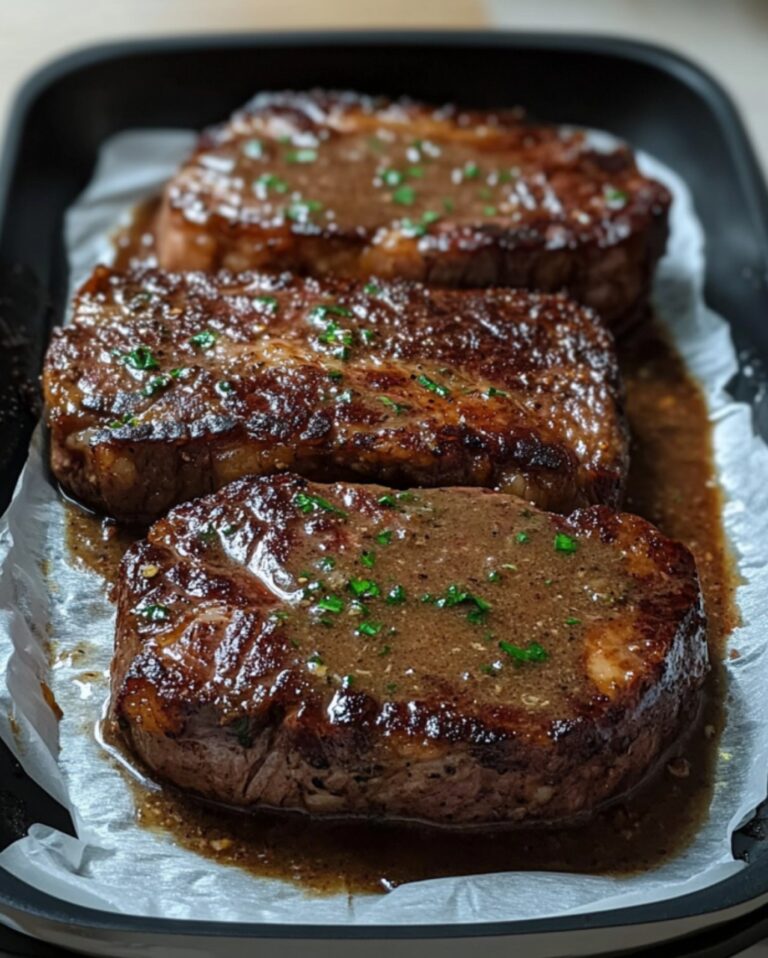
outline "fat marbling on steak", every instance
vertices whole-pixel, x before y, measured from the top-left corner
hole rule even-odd
[[[509,290],[468,291],[433,290],[408,282],[362,283],[253,275],[170,274],[150,269],[121,275],[100,266],[75,299],[73,323],[54,334],[45,364],[44,381],[54,474],[67,491],[91,507],[124,521],[151,522],[177,503],[214,490],[241,476],[292,470],[315,480],[364,479],[399,485],[484,485],[518,493],[559,511],[594,502],[618,503],[627,469],[627,438],[621,406],[621,389],[612,337],[589,311],[563,297]]]
[[[600,150],[582,131],[526,122],[520,111],[480,111],[340,93],[262,93],[225,124],[207,132],[165,190],[156,230],[159,265],[169,269],[288,269],[320,276],[409,278],[451,287],[506,286],[568,292],[612,323],[627,323],[643,312],[655,264],[665,248],[670,195],[664,186],[640,173],[631,151],[623,144]]]
[[[412,818],[440,824],[549,823],[583,816],[635,787],[694,720],[708,661],[700,589],[691,553],[640,518],[595,505],[563,517],[540,511],[514,497],[467,487],[400,492],[374,485],[318,484],[286,474],[240,480],[206,498],[176,508],[126,553],[118,582],[117,634],[111,685],[111,713],[130,747],[156,775],[200,796],[245,808],[265,806],[316,814]]]

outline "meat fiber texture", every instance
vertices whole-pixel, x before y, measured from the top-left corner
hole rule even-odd
[[[75,814],[78,839],[39,825],[0,855],[0,866],[35,886],[73,902],[119,912],[192,919],[406,925],[429,923],[488,922],[595,911],[668,899],[712,885],[746,866],[732,857],[730,834],[764,797],[768,765],[768,704],[764,692],[768,674],[765,544],[768,539],[768,448],[753,436],[750,407],[734,404],[723,389],[738,367],[727,325],[704,307],[701,297],[703,266],[702,238],[686,189],[671,172],[644,156],[640,167],[669,186],[674,194],[670,250],[661,265],[655,288],[655,303],[692,370],[705,387],[713,422],[716,460],[726,500],[724,519],[743,578],[737,597],[744,625],[735,631],[731,643],[742,655],[729,663],[728,724],[723,738],[710,816],[686,851],[651,872],[620,879],[551,873],[519,873],[450,878],[401,886],[385,896],[335,896],[309,899],[300,888],[217,865],[135,825],[133,797],[124,777],[91,734],[106,700],[115,611],[106,599],[104,585],[94,574],[73,566],[66,547],[63,509],[43,470],[43,438],[39,435],[0,533],[0,667],[8,679],[0,694],[0,733],[31,775]],[[192,146],[192,133],[123,134],[106,147],[94,181],[69,218],[68,239],[75,283],[83,280],[109,247],[106,238],[121,213],[140,198],[158,189]],[[40,680],[47,681],[65,715],[59,725],[41,693]],[[49,669],[48,636],[55,636],[56,669]],[[61,653],[81,646],[79,659]]]

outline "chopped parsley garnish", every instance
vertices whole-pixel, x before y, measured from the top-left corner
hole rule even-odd
[[[316,605],[318,609],[335,614],[340,614],[344,609],[345,605],[344,601],[340,596],[334,595],[327,595],[317,601]]]
[[[391,646],[384,644],[378,653],[378,657],[384,657],[388,656],[391,652]]]
[[[416,378],[417,383],[426,389],[436,394],[442,398],[449,398],[451,393],[449,388],[436,382],[424,374],[419,374]]]
[[[172,382],[172,378],[167,373],[152,377],[144,386],[143,393],[145,396],[150,397],[170,386]]]
[[[530,642],[526,648],[524,648],[502,640],[497,644],[501,650],[517,663],[537,663],[545,661],[549,658],[549,655],[543,647],[537,642]]]
[[[410,406],[398,403],[386,396],[378,397],[380,402],[389,408],[392,409],[395,414],[399,415],[409,410]]]
[[[442,201],[442,205],[444,210],[449,213],[454,211],[455,207],[454,201],[449,198],[444,198]]]
[[[357,598],[369,599],[380,596],[381,592],[379,587],[373,580],[361,578],[354,578],[349,581],[348,586],[353,595]]]
[[[301,200],[293,203],[284,209],[284,215],[290,220],[294,222],[305,222],[312,213],[318,212],[323,209],[323,204],[318,201],[312,200]]]
[[[317,653],[313,653],[307,660],[308,664],[316,666],[323,666],[324,664],[321,656]]]
[[[396,500],[403,502],[411,502],[416,500],[416,497],[414,493],[406,490],[396,493]]]
[[[331,345],[337,345],[332,354],[338,359],[345,360],[349,359],[349,348],[352,344],[353,337],[351,331],[341,329],[334,320],[329,320],[326,325],[324,332],[318,336],[319,342]]]
[[[490,604],[484,599],[452,583],[443,595],[434,602],[438,608],[446,608],[467,604],[474,606],[467,614],[467,618],[471,623],[476,624],[484,620],[491,608]]]
[[[369,621],[361,622],[356,631],[356,633],[371,637],[375,636],[382,630],[382,624],[377,622]]]
[[[375,337],[375,331],[368,329],[360,329],[359,332],[360,339],[367,344],[371,342]]]
[[[364,551],[361,555],[361,564],[368,568],[373,568],[375,564],[376,559],[374,551]]]
[[[261,140],[256,138],[248,140],[244,143],[242,148],[245,155],[252,159],[259,159],[263,157],[264,153],[263,145]]]
[[[250,721],[248,717],[243,717],[233,722],[231,726],[236,735],[238,743],[245,748],[249,748],[253,743],[253,739],[250,727]]]
[[[415,202],[416,194],[412,186],[404,185],[397,188],[392,195],[392,201],[400,205],[411,206]]]
[[[276,312],[278,308],[278,301],[274,296],[264,295],[253,297],[253,302],[262,306],[267,310],[271,312]]]
[[[462,171],[462,179],[477,179],[480,175],[480,169],[476,162],[467,162]]]
[[[508,398],[508,393],[502,390],[496,388],[490,385],[485,395],[489,398],[493,398],[497,397],[504,398]]]
[[[327,374],[330,379],[336,382],[339,382],[343,380],[343,373],[339,370],[328,370]]]
[[[222,529],[222,533],[225,537],[229,537],[233,535],[237,531],[239,527],[235,525],[229,525]]]
[[[380,295],[382,291],[380,287],[374,282],[370,282],[364,286],[364,292],[368,295],[375,296]]]
[[[347,513],[322,497],[301,492],[298,492],[294,498],[294,504],[302,513],[307,514],[316,509],[319,509],[339,515],[344,518],[347,518]]]
[[[376,540],[378,544],[383,545],[390,545],[392,537],[393,534],[391,530],[384,530],[376,534]]]
[[[220,381],[216,383],[215,388],[218,393],[222,395],[227,395],[233,392],[233,387],[231,383],[227,381]]]
[[[317,564],[319,568],[323,571],[330,571],[334,569],[336,564],[336,560],[330,556],[325,556],[320,559]]]
[[[117,354],[120,361],[134,369],[141,370],[146,370],[158,368],[159,364],[148,347],[141,345],[125,354]]]
[[[201,530],[197,533],[197,537],[206,543],[210,543],[216,540],[217,536],[216,530],[212,523],[208,523],[206,527]]]
[[[420,221],[415,222],[407,218],[401,221],[401,228],[403,233],[409,237],[421,237],[426,235],[429,226],[436,222],[441,218],[439,213],[429,210],[423,213]]]
[[[498,213],[498,208],[493,205],[487,205],[483,207],[483,214],[487,216],[496,216]]]
[[[113,420],[107,424],[109,429],[118,429],[126,426],[135,427],[138,423],[138,419],[129,413],[125,413],[120,419]]]
[[[208,329],[196,334],[189,339],[189,343],[197,349],[207,350],[213,347],[218,337],[216,333]]]
[[[406,593],[404,588],[400,583],[391,589],[387,595],[386,600],[387,604],[394,605],[401,604],[406,601]]]
[[[140,610],[142,615],[150,621],[154,622],[167,620],[170,616],[170,610],[167,606],[160,604],[150,604]]]
[[[386,494],[378,498],[377,502],[379,505],[391,508],[395,508],[397,504],[395,499],[392,495]]]
[[[339,304],[321,304],[314,307],[310,313],[310,319],[317,322],[322,321],[330,315],[338,316],[347,318],[353,316],[352,310]]]
[[[169,375],[174,379],[178,379],[183,377],[186,373],[192,371],[186,367],[177,367],[170,370]]]
[[[571,553],[576,553],[578,546],[577,540],[564,533],[558,532],[554,538],[554,548],[556,552]]]
[[[382,175],[383,182],[388,186],[396,187],[403,183],[404,175],[401,171],[394,169],[387,169]]]
[[[282,194],[287,192],[288,188],[287,182],[275,174],[271,173],[263,173],[256,182],[256,185],[262,187],[266,190],[272,189],[277,193]]]
[[[280,609],[271,613],[270,618],[275,621],[280,622],[286,622],[289,618],[289,614],[286,610]]]
[[[397,683],[391,682],[385,686],[386,693],[390,694],[394,694],[398,689]]]
[[[581,624],[581,619],[576,617],[570,616],[564,620],[567,626],[575,626]]]
[[[528,542],[530,538],[529,534],[521,531],[516,534],[515,538],[516,542],[520,544],[524,544]]]
[[[419,179],[423,177],[424,173],[424,168],[417,165],[413,165],[408,168],[406,172],[408,176],[412,178]]]
[[[298,148],[286,152],[284,158],[287,163],[300,164],[308,164],[317,161],[318,154],[315,149],[307,148]]]
[[[493,570],[488,573],[487,578],[489,582],[495,583],[499,581],[501,577],[499,571]]]
[[[355,683],[355,675],[349,674],[344,676],[342,680],[342,688],[346,690],[352,687]]]
[[[604,195],[607,203],[610,207],[615,209],[623,207],[626,203],[628,199],[628,193],[613,187],[606,187],[604,190]]]

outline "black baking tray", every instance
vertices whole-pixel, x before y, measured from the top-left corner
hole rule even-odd
[[[475,32],[348,32],[170,38],[105,45],[66,56],[35,74],[18,93],[6,135],[0,170],[0,505],[8,503],[38,411],[35,384],[51,325],[62,317],[68,281],[62,235],[63,213],[90,179],[101,143],[117,131],[141,127],[199,128],[223,118],[257,90],[325,86],[489,107],[524,104],[536,118],[606,129],[649,151],[680,173],[691,189],[707,238],[706,299],[730,324],[744,367],[730,387],[735,396],[753,401],[756,428],[768,436],[768,401],[761,401],[761,367],[768,364],[768,194],[744,128],[729,98],[705,71],[668,50],[625,40],[593,36]],[[480,924],[373,927],[243,924],[140,918],[77,907],[37,891],[0,870],[0,911],[16,928],[50,943],[116,958],[142,949],[145,954],[246,955],[352,955],[383,956],[395,948],[403,955],[500,955],[514,948],[521,956],[616,954],[652,948],[655,956],[687,954],[729,955],[759,937],[768,922],[768,846],[761,811],[734,839],[735,852],[748,863],[738,874],[708,889],[658,904],[567,917]],[[70,828],[66,814],[28,780],[2,748],[0,752],[0,839],[8,843],[33,820]],[[5,945],[9,954],[35,954],[28,940],[12,934]]]

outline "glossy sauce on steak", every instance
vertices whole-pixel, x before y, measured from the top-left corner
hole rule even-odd
[[[195,152],[166,187],[157,223],[157,250],[160,265],[169,269],[287,269],[322,276],[409,278],[452,287],[505,286],[566,291],[613,323],[626,323],[644,310],[654,266],[665,246],[670,195],[663,185],[642,175],[626,145],[600,151],[580,132],[562,127],[526,123],[520,111],[482,111],[317,91],[310,93],[266,93],[258,96],[227,123],[204,134]]]
[[[473,489],[393,490],[374,486],[318,485],[287,475],[236,482],[213,496],[176,509],[126,554],[118,587],[117,643],[112,676],[112,709],[132,749],[161,777],[207,798],[245,807],[266,806],[318,814],[413,818],[441,824],[550,823],[588,814],[640,782],[695,715],[708,662],[700,590],[691,554],[641,519],[595,506],[564,518],[540,512],[514,497]]]
[[[150,522],[174,504],[211,491],[238,477],[292,469],[312,479],[327,480],[361,477],[403,485],[465,484],[498,487],[559,511],[594,502],[619,503],[627,467],[627,439],[621,406],[622,396],[612,338],[590,312],[561,296],[506,290],[471,291],[433,290],[407,282],[369,283],[245,275],[170,274],[151,269],[118,274],[100,266],[75,300],[73,323],[55,333],[45,362],[44,381],[54,474],[67,491],[91,507],[125,521]]]

